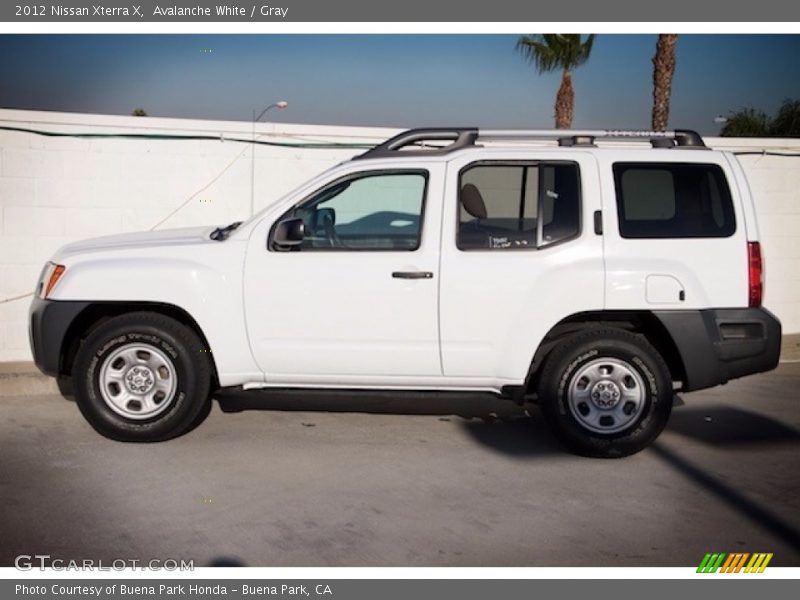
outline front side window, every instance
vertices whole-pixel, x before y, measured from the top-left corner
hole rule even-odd
[[[687,163],[616,163],[613,168],[616,189],[620,235],[625,238],[672,238],[727,237],[735,232],[735,220],[731,196],[724,173],[718,165]]]
[[[580,229],[580,190],[578,166],[573,163],[535,163],[513,164],[480,163],[466,168],[461,174],[459,197],[459,222],[457,245],[460,250],[535,249],[576,236]]]
[[[421,171],[405,172],[383,172],[371,174],[361,174],[338,181],[328,186],[281,218],[302,218],[304,226],[304,238],[299,248],[303,250],[415,250],[419,247],[427,174]]]

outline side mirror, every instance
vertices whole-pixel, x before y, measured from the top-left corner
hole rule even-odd
[[[336,214],[334,208],[318,208],[314,213],[314,224],[315,228],[325,227],[327,222],[329,227],[335,225],[336,219]]]
[[[303,220],[299,218],[290,218],[279,222],[275,230],[273,241],[276,246],[285,247],[291,247],[300,245],[303,242],[305,231]]]

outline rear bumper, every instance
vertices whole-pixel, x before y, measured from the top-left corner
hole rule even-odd
[[[781,324],[770,312],[762,308],[714,309],[694,311],[655,311],[655,315],[669,332],[681,357],[686,374],[683,391],[691,391],[711,387],[744,376],[774,369],[779,362],[781,339]]]
[[[29,337],[34,361],[39,370],[48,375],[55,376],[60,372],[62,352],[64,346],[64,341],[70,326],[78,315],[88,306],[89,302],[45,300],[35,297],[31,304],[29,311]]]

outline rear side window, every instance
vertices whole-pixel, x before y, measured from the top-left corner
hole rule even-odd
[[[460,181],[457,247],[462,250],[535,249],[576,236],[580,229],[580,189],[578,166],[572,163],[480,163],[468,167],[462,171]]]
[[[724,173],[718,165],[686,163],[616,163],[613,167],[615,181],[620,233],[623,238],[673,238],[728,237],[735,232],[736,226],[731,196]]]

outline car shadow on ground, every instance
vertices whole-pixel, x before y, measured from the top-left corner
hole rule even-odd
[[[770,532],[775,538],[780,540],[797,552],[800,552],[800,530],[773,510],[771,506],[755,500],[711,473],[698,462],[683,456],[662,442],[657,441],[649,450],[663,461],[667,465],[691,481],[698,487],[706,491],[753,523]]]
[[[251,410],[304,412],[354,413],[391,415],[436,416],[442,421],[458,420],[469,435],[476,441],[494,451],[511,456],[530,456],[565,452],[546,428],[536,407],[531,405],[520,406],[511,401],[488,394],[441,392],[361,392],[325,390],[272,390],[220,391],[214,396],[223,412],[237,412]]]
[[[795,446],[800,442],[800,431],[774,418],[745,409],[722,406],[685,406],[681,401],[672,414],[666,430],[722,450],[750,449],[756,446],[778,447]],[[703,466],[701,460],[676,452],[676,447],[659,440],[649,450],[666,464],[746,518],[766,530],[796,551],[800,552],[800,530],[764,503],[758,501]],[[734,474],[731,481],[737,480]]]
[[[444,420],[460,418],[465,429],[477,442],[498,452],[513,456],[537,455],[565,451],[547,429],[537,408],[530,404],[520,406],[511,401],[488,394],[441,392],[357,392],[342,390],[222,390],[213,395],[223,412],[260,411],[349,413],[397,415],[437,416]],[[687,406],[680,396],[676,396],[674,409],[666,430],[709,445],[733,447],[744,445],[793,444],[800,442],[800,432],[778,420],[749,410],[724,406]]]
[[[793,428],[775,419],[749,410],[725,406],[709,407],[680,406],[674,409],[666,430],[715,446],[731,446],[761,444],[797,444],[800,440],[800,432]]]

